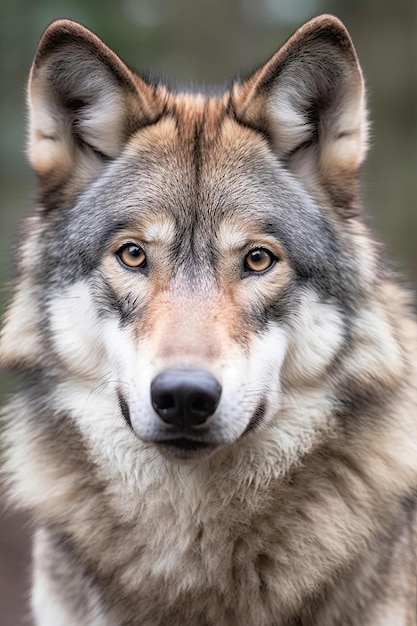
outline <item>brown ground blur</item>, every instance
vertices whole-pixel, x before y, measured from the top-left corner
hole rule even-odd
[[[28,614],[28,600],[30,580],[30,532],[28,523],[24,516],[7,511],[0,504],[0,626],[31,626],[31,621]]]

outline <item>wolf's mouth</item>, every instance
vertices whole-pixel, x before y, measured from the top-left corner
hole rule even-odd
[[[155,442],[161,450],[167,453],[171,456],[174,456],[180,459],[190,459],[215,450],[217,446],[213,444],[201,441],[197,441],[185,438],[178,438],[176,439],[160,440]]]
[[[158,441],[158,443],[167,446],[171,446],[183,450],[189,450],[193,451],[195,450],[202,449],[210,447],[214,447],[213,444],[208,443],[185,438],[174,439],[164,440]]]
[[[181,432],[182,429],[169,429],[170,431],[156,433],[150,438],[141,436],[141,438],[157,446],[165,456],[186,460],[201,457],[211,453],[225,442],[220,441],[207,441],[203,440],[204,434],[201,430],[198,435],[198,440],[196,433],[190,433],[189,437],[187,432]],[[248,424],[240,437],[244,437],[257,428],[262,421],[266,411],[266,405],[263,399],[257,407],[252,416]],[[118,389],[118,398],[122,415],[126,423],[133,432],[137,434],[132,424],[129,406],[122,393]],[[206,430],[205,435],[210,436]]]

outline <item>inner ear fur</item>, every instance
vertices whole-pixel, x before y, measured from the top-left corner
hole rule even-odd
[[[367,126],[364,82],[356,54],[350,37],[344,25],[336,17],[324,15],[310,21],[298,30],[274,56],[245,82],[235,84],[232,92],[236,114],[243,122],[263,131],[269,138],[277,155],[306,185],[313,194],[320,196],[320,200],[329,195],[335,204],[345,209],[355,204],[357,181],[357,171],[365,156],[367,144]]]
[[[28,91],[29,115],[29,158],[41,181],[41,188],[61,188],[69,194],[79,191],[96,175],[105,161],[119,155],[130,135],[138,128],[155,121],[159,109],[154,89],[132,71],[95,35],[79,24],[68,20],[57,20],[47,28],[40,41],[31,70]]]

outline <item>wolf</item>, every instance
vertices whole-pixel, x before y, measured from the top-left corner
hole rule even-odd
[[[138,75],[88,29],[69,20],[55,21],[43,33],[31,70],[29,85],[29,157],[40,184],[36,209],[27,221],[17,248],[17,281],[1,335],[1,365],[16,374],[17,389],[3,412],[4,468],[13,501],[30,512],[34,525],[32,610],[37,626],[415,626],[417,577],[417,392],[417,328],[410,295],[395,277],[367,224],[360,198],[360,173],[367,146],[367,118],[363,76],[349,34],[339,19],[325,14],[306,23],[258,70],[214,94],[173,91]]]

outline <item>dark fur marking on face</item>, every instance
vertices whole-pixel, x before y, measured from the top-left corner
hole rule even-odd
[[[263,223],[265,232],[277,238],[284,247],[290,262],[297,275],[299,284],[311,285],[323,298],[335,298],[344,304],[347,310],[356,310],[359,302],[362,298],[362,291],[357,277],[358,271],[352,259],[343,250],[343,246],[337,241],[337,236],[323,215],[317,211],[308,212],[302,206],[294,207],[293,216],[286,210],[285,219],[280,220],[271,218]]]
[[[110,312],[116,312],[120,320],[121,326],[125,325],[141,314],[142,308],[139,302],[139,297],[127,292],[121,299],[116,293],[109,283],[99,275],[92,285],[94,298],[98,306],[98,312],[102,315],[106,315]]]
[[[246,436],[250,432],[254,430],[262,420],[265,414],[266,408],[265,401],[262,400],[254,412],[247,426],[241,436],[242,437]]]
[[[295,312],[300,298],[300,294],[296,280],[292,280],[281,290],[277,298],[267,304],[261,316],[257,315],[253,316],[255,321],[261,322],[259,326],[261,332],[270,321],[277,322],[284,322],[291,314]]]
[[[51,284],[55,282],[60,286],[64,284],[70,284],[88,275],[101,264],[103,255],[108,244],[118,232],[133,226],[134,220],[129,212],[123,220],[115,211],[108,214],[106,220],[101,219],[101,212],[106,209],[100,205],[100,197],[90,202],[81,200],[73,207],[65,212],[58,220],[53,223],[45,235],[43,272],[47,272]],[[62,254],[65,254],[66,262],[62,262]]]
[[[128,404],[120,390],[117,390],[117,395],[122,415],[130,429],[134,432],[132,425],[130,416],[130,412]]]
[[[202,164],[202,150],[201,139],[203,131],[204,125],[204,115],[203,118],[195,122],[193,142],[193,160],[195,172],[196,180],[196,188],[198,189],[200,179]]]

